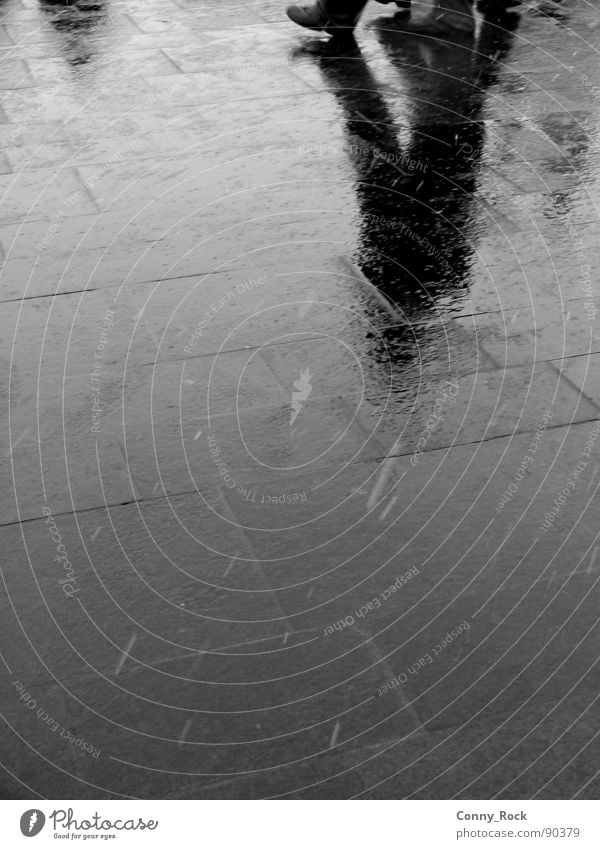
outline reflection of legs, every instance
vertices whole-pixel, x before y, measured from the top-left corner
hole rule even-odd
[[[475,21],[473,13],[473,0],[436,0],[435,5],[428,16],[420,21],[412,21],[407,25],[407,29],[413,32],[433,35],[454,32],[472,34],[475,28]]]

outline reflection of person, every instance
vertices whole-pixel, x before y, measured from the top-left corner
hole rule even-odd
[[[311,29],[324,30],[332,34],[337,34],[342,30],[353,30],[369,0],[317,0],[312,6],[294,5],[287,8],[288,17],[297,24]],[[428,15],[420,20],[411,20],[403,26],[408,31],[426,34],[473,33],[475,26],[473,11],[473,0],[436,0]],[[405,10],[410,9],[410,3],[400,1],[396,4]],[[386,4],[395,0],[376,0],[378,2]]]
[[[93,55],[93,51],[88,36],[91,31],[102,23],[105,17],[105,7],[104,0],[97,0],[93,3],[89,3],[84,0],[41,0],[40,4],[42,9],[49,17],[51,25],[64,36],[64,43],[63,47],[68,63],[74,66],[83,65],[89,62]]]
[[[357,175],[356,190],[360,228],[357,262],[367,279],[408,314],[422,313],[458,295],[465,284],[473,247],[469,237],[473,221],[473,200],[485,134],[481,112],[487,87],[494,81],[498,64],[507,53],[512,37],[511,32],[484,23],[476,45],[469,37],[453,44],[438,42],[433,50],[421,39],[406,39],[383,18],[377,30],[381,45],[402,76],[403,90],[407,95],[406,119],[410,126],[409,142],[403,149],[398,142],[396,122],[369,67],[357,49],[351,55],[319,58],[322,74],[343,111],[349,154]]]

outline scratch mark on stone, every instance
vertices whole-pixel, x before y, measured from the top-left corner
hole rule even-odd
[[[397,500],[397,496],[394,496],[390,501],[387,507],[386,508],[382,513],[380,517],[380,521],[383,521],[389,513]]]
[[[125,661],[134,645],[136,640],[135,633],[130,639],[127,647],[121,656],[118,663],[114,675],[119,675],[124,665]]]
[[[178,748],[182,749],[182,745],[185,741],[191,726],[192,722],[189,718],[185,723],[179,738],[178,744]]]

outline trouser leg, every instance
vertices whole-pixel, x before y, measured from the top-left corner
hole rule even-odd
[[[473,0],[437,0],[432,12],[432,17],[442,22],[453,29],[469,32],[473,31],[474,27]]]
[[[337,20],[344,21],[350,20],[354,21],[358,19],[367,4],[368,0],[319,0],[319,4],[327,15]]]

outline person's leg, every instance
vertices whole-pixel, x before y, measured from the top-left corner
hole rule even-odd
[[[521,0],[477,0],[476,6],[477,10],[489,20],[494,19],[500,21],[504,18],[508,19],[508,17],[518,11],[518,8],[521,4]]]
[[[502,10],[515,7],[521,5],[521,0],[478,0],[477,5],[477,10],[483,13],[489,11],[498,10]]]

